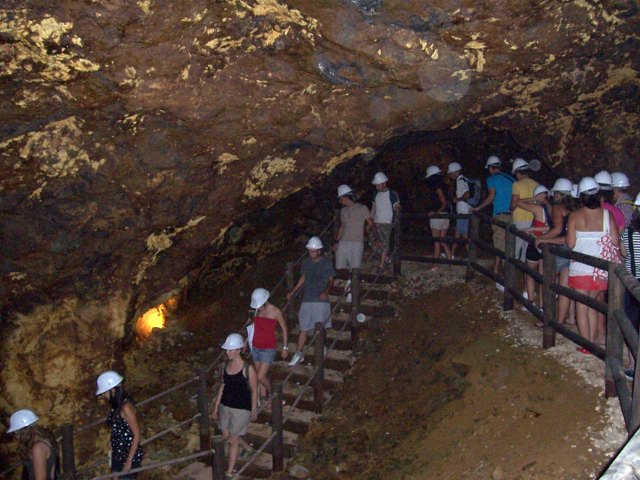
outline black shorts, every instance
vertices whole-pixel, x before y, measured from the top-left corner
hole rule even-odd
[[[542,252],[536,248],[534,244],[529,244],[526,251],[526,258],[528,261],[535,262],[542,260],[543,256]]]

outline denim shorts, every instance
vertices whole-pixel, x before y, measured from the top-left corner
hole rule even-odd
[[[252,358],[254,362],[261,362],[269,364],[272,364],[275,358],[276,353],[276,349],[266,349],[252,348]]]
[[[468,234],[469,226],[469,220],[468,218],[466,219],[457,219],[456,222],[456,231],[457,233],[466,235]]]

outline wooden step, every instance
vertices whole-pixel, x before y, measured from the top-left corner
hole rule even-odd
[[[294,367],[290,367],[287,362],[282,361],[274,362],[272,366],[274,376],[283,377],[289,374],[290,371],[293,370],[292,379],[304,383],[311,375],[314,369],[313,365],[308,365],[306,359],[302,362],[305,364],[299,364]],[[329,387],[337,386],[344,382],[342,374],[336,370],[325,368],[324,371],[324,383]]]
[[[283,406],[283,415],[286,419],[284,425],[284,429],[300,434],[303,434],[307,432],[311,424],[319,418],[321,415],[312,411],[295,407],[295,408],[288,405]],[[271,413],[269,405],[264,413],[270,417]]]
[[[254,445],[256,449],[260,448],[264,443],[272,434],[273,431],[270,425],[262,423],[253,423],[249,425],[245,438]],[[285,456],[291,456],[299,439],[299,435],[293,432],[287,430],[283,430],[283,438],[284,442]],[[272,443],[271,443],[265,447],[264,452],[270,454],[272,451]]]

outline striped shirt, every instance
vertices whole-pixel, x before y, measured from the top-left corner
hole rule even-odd
[[[631,257],[630,234],[632,231],[633,249],[633,254],[635,266],[635,278],[640,279],[640,231],[633,231],[629,228],[625,228],[620,238],[621,245],[623,245],[627,253],[627,254],[624,260],[625,269],[629,272],[633,274],[631,266]]]

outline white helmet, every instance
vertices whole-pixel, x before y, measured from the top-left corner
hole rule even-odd
[[[451,162],[453,163],[449,163],[447,171],[448,174],[462,170],[462,167],[460,163],[456,162]]]
[[[553,193],[557,192],[569,194],[571,193],[573,186],[570,180],[565,178],[558,178],[555,182],[551,190]]]
[[[353,191],[349,185],[343,184],[338,187],[338,195],[337,193],[338,198],[348,194],[353,193]]]
[[[492,156],[489,156],[486,162],[485,168],[488,168],[492,166],[497,167],[495,166],[500,167],[501,163],[500,159],[496,156],[494,155],[490,155]]]
[[[521,158],[516,158],[513,163],[512,168],[512,174],[516,173],[516,171],[518,171],[527,170],[529,167],[529,163],[525,160]]]
[[[10,418],[10,426],[6,433],[12,433],[35,423],[39,418],[32,410],[28,409],[20,409],[13,413]]]
[[[604,170],[602,170],[596,174],[593,178],[599,185],[602,190],[611,190],[612,185],[613,181],[610,173]]]
[[[115,371],[106,371],[100,374],[97,380],[97,388],[96,395],[100,395],[104,393],[120,384],[125,379]]]
[[[264,305],[267,301],[270,295],[269,291],[263,288],[256,288],[253,292],[251,296],[251,300],[250,305],[251,308],[257,309]]]
[[[549,190],[543,185],[537,185],[534,190],[533,193],[533,197],[535,197],[540,194],[543,193],[549,193]]]
[[[591,177],[583,177],[580,181],[578,187],[578,195],[587,194],[593,194],[598,192],[599,186],[597,182]]]
[[[382,172],[377,172],[374,177],[372,183],[374,185],[379,185],[387,182],[388,180],[387,176]]]
[[[314,250],[318,250],[323,248],[323,246],[322,242],[320,238],[316,236],[312,236],[309,240],[306,245],[306,249]]]
[[[425,178],[428,178],[436,174],[441,173],[441,169],[437,166],[429,166],[427,169]]]
[[[640,206],[640,192],[636,197],[634,203],[635,206]]]
[[[579,198],[578,188],[578,184],[574,184],[572,185],[571,196],[575,199]]]
[[[626,188],[630,186],[630,183],[628,178],[627,175],[621,172],[615,172],[611,174],[612,180],[612,186],[618,188]]]
[[[234,350],[242,348],[244,345],[244,339],[241,334],[233,333],[229,334],[221,348],[225,350]]]

